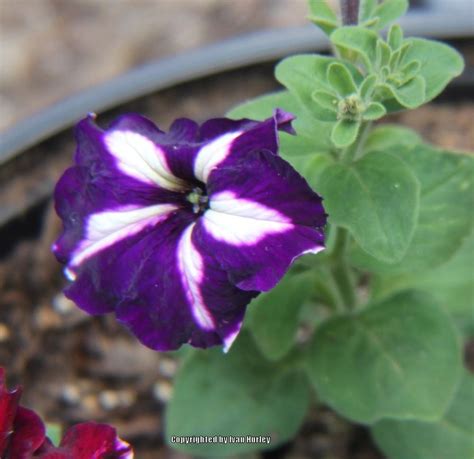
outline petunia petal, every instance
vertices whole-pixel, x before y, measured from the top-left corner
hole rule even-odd
[[[294,116],[278,109],[274,116],[262,122],[258,122],[247,120],[241,120],[235,121],[227,119],[216,119],[207,121],[201,128],[201,136],[208,141],[198,150],[194,164],[194,171],[196,178],[207,184],[211,172],[218,167],[223,167],[230,161],[239,161],[251,152],[265,150],[276,154],[278,150],[278,141],[277,130],[281,129],[287,132],[291,131],[291,122]]]
[[[131,446],[126,442],[120,439],[117,434],[116,429],[108,425],[91,422],[86,422],[74,426],[68,429],[60,443],[59,447],[55,447],[49,442],[44,444],[38,454],[33,457],[40,459],[133,459],[134,455]]]
[[[5,373],[4,369],[0,367],[0,457],[3,457],[11,438],[13,431],[13,426],[16,413],[17,413],[19,400],[21,396],[21,390],[17,388],[11,391],[7,389],[5,378]]]
[[[229,161],[213,173],[208,183],[208,191],[210,195],[210,208],[196,225],[195,236],[195,243],[199,250],[213,254],[220,264],[229,274],[229,279],[242,289],[266,291],[274,287],[289,267],[295,258],[305,253],[316,253],[324,249],[324,235],[322,229],[326,218],[320,197],[311,190],[305,180],[281,158],[267,151],[255,151],[244,158]]]
[[[45,427],[39,416],[33,411],[19,406],[15,419],[13,429],[13,433],[9,449],[9,455],[11,458],[24,459],[28,459],[32,456],[34,452],[38,450],[45,440]]]

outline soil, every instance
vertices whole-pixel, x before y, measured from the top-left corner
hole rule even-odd
[[[89,317],[63,296],[61,289],[65,284],[60,267],[50,252],[50,247],[60,229],[60,223],[54,212],[49,195],[53,184],[71,160],[74,147],[70,130],[39,145],[0,172],[0,181],[15,176],[8,188],[0,191],[8,201],[12,215],[24,212],[1,229],[0,288],[0,366],[6,367],[10,385],[21,383],[24,387],[23,404],[36,410],[45,420],[65,426],[87,420],[103,421],[115,425],[122,437],[133,443],[137,459],[184,458],[190,457],[165,447],[163,440],[163,410],[172,393],[173,379],[178,363],[169,355],[154,352],[142,346],[111,317]],[[230,107],[243,100],[276,88],[271,75],[273,66],[259,66],[204,79],[144,98],[99,117],[99,122],[105,122],[119,113],[137,111],[153,119],[165,129],[175,117],[187,116],[201,120],[213,116],[220,116]],[[295,440],[273,451],[251,457],[295,459],[381,459],[365,428],[352,426],[329,410],[310,409],[304,424]],[[474,104],[469,101],[450,103],[443,101],[406,114],[395,115],[394,120],[412,126],[427,139],[447,148],[474,149],[474,138],[471,124],[474,117]]]

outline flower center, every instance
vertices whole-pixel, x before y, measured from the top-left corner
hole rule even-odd
[[[208,207],[209,202],[209,198],[206,193],[206,191],[199,187],[195,187],[187,196],[186,198],[193,206],[193,212],[197,214],[197,213],[201,213],[205,211]]]

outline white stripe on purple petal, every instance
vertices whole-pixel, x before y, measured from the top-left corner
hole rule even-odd
[[[238,246],[254,245],[269,235],[291,231],[294,227],[289,218],[281,214],[275,210],[251,200],[236,198],[232,192],[225,191],[211,197],[210,207],[203,215],[203,224],[207,231],[217,240]]]
[[[196,177],[203,182],[206,183],[209,175],[214,168],[218,166],[221,162],[225,160],[230,153],[233,141],[243,133],[240,131],[225,134],[216,138],[201,148],[197,154],[194,165],[194,172]]]
[[[172,204],[159,204],[146,207],[139,207],[127,206],[121,209],[106,211],[90,215],[87,219],[85,227],[85,237],[73,253],[68,267],[65,272],[69,279],[74,278],[74,272],[70,269],[79,265],[88,258],[126,238],[136,234],[149,225],[154,225],[167,218],[170,213],[178,208]]]
[[[182,284],[194,318],[200,327],[205,330],[211,330],[215,329],[214,319],[208,310],[204,302],[199,286],[203,279],[204,275],[204,265],[203,260],[200,254],[194,246],[191,239],[192,232],[195,224],[193,223],[186,228],[179,241],[177,248],[177,254],[178,268],[181,275]]]
[[[223,353],[227,353],[239,334],[242,325],[242,321],[236,325],[236,326],[235,330],[223,338]]]
[[[146,183],[156,185],[168,190],[175,191],[186,189],[186,185],[184,181],[174,176],[168,166],[164,152],[154,143],[149,139],[137,132],[116,130],[105,134],[104,142],[108,150],[117,160],[117,167],[124,173],[134,178]]]

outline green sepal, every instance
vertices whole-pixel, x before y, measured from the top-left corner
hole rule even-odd
[[[330,64],[327,70],[327,81],[336,92],[342,97],[348,96],[357,92],[357,88],[355,83],[350,73],[342,63],[336,62]]]
[[[316,120],[326,120],[328,116],[327,109],[321,109],[320,104],[315,104],[313,97],[314,91],[334,92],[327,79],[328,70],[331,64],[340,63],[337,59],[314,55],[297,55],[285,59],[278,64],[275,70],[275,76],[298,100],[302,106],[306,109],[306,112]],[[348,63],[343,64],[351,74],[356,86],[362,81],[362,77],[358,70],[352,65]]]
[[[385,66],[388,66],[390,60],[391,54],[391,50],[389,46],[381,39],[379,39],[376,44],[376,61],[375,61],[378,68],[381,68]]]
[[[401,421],[389,420],[384,420],[374,425],[372,431],[375,441],[385,454],[392,459],[424,459],[443,458],[470,459],[474,457],[474,421],[472,408],[474,407],[474,376],[465,370],[462,379],[448,410],[440,420],[431,423],[412,420]]]
[[[337,119],[338,102],[339,100],[335,94],[324,91],[315,91],[312,95],[314,102],[321,108],[318,112],[318,116],[320,120],[327,121],[336,121]]]
[[[385,83],[377,86],[377,92],[379,100],[383,100],[386,107],[393,107],[393,104],[389,104],[392,98],[399,107],[413,109],[423,104],[426,99],[425,95],[426,87],[425,80],[419,75],[414,77],[408,82],[398,87],[389,83]],[[388,99],[388,103],[384,102]]]
[[[356,140],[359,130],[361,122],[356,120],[341,119],[334,124],[331,133],[331,140],[337,148],[344,148],[350,146]]]
[[[361,85],[359,89],[359,93],[361,97],[364,101],[368,101],[371,98],[375,88],[377,81],[377,75],[373,74],[369,74],[364,80]]]
[[[387,42],[390,47],[392,50],[396,50],[400,48],[402,44],[404,36],[403,35],[403,31],[401,27],[397,24],[391,26],[388,33]]]
[[[319,399],[330,406],[343,416],[357,422],[370,424],[384,418],[435,421],[441,418],[448,406],[456,389],[462,374],[461,351],[457,333],[449,317],[442,308],[438,306],[430,296],[415,292],[403,292],[382,302],[370,305],[361,312],[348,316],[341,316],[330,319],[316,330],[307,352],[307,369]]]
[[[386,114],[386,110],[384,106],[381,104],[377,102],[371,102],[367,107],[363,113],[363,119],[371,121],[372,120],[376,120],[381,118]]]

